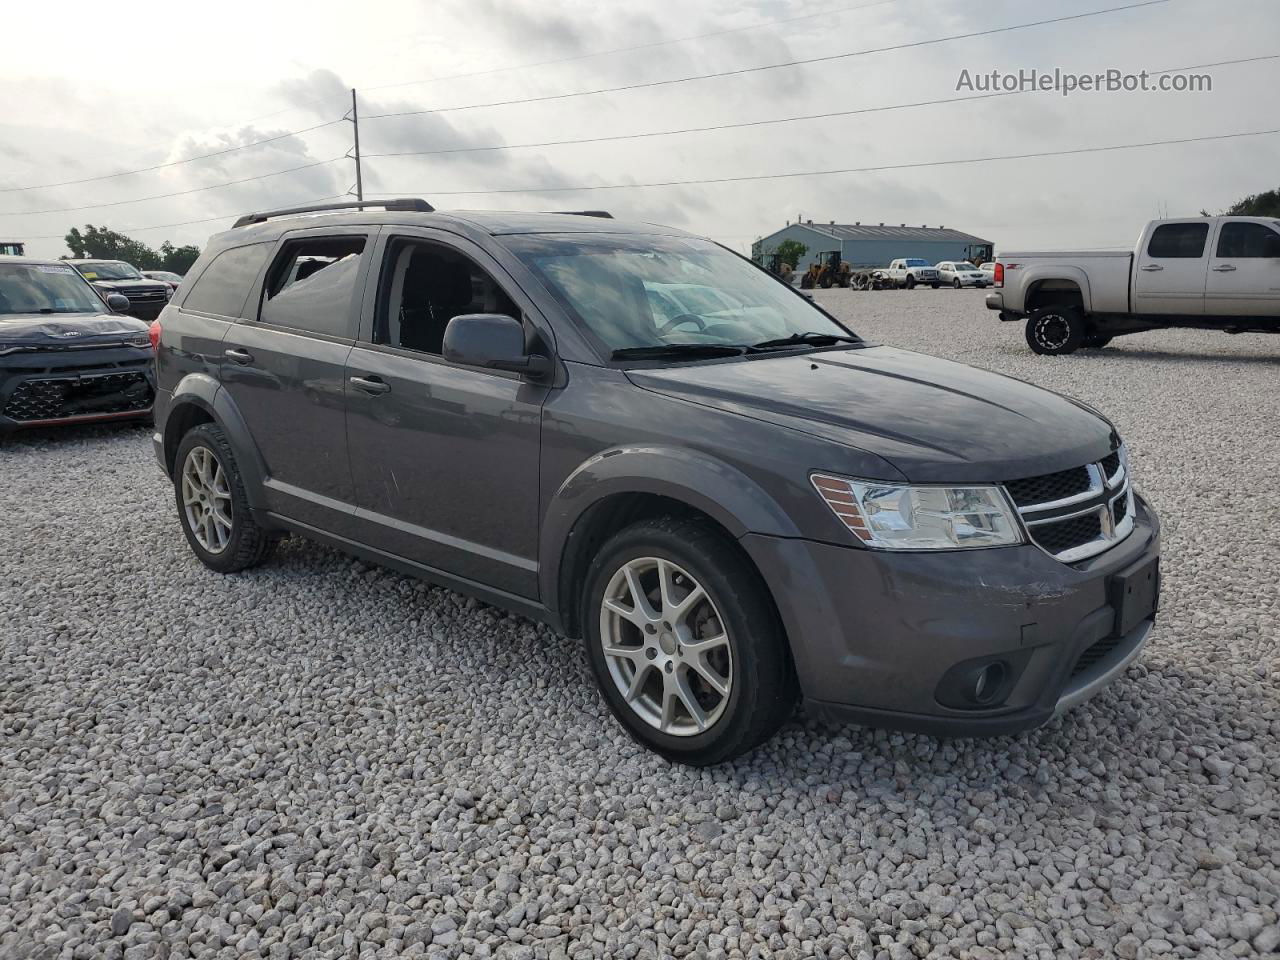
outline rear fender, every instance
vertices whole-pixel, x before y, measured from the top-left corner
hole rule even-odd
[[[1041,291],[1057,288],[1068,289],[1073,285],[1078,289],[1084,313],[1091,313],[1093,308],[1091,287],[1087,273],[1078,267],[1065,266],[1058,264],[1039,267],[1034,264],[1028,267],[1020,268],[1025,271],[1021,279],[1023,286],[1023,309],[1029,312],[1033,309],[1032,302],[1040,296]]]
[[[256,510],[267,509],[263,484],[267,476],[266,465],[241,413],[228,392],[212,377],[204,373],[193,373],[184,378],[175,390],[166,415],[164,431],[164,451],[170,467],[178,445],[182,439],[179,425],[184,421],[180,411],[183,405],[192,404],[206,412],[222,430],[233,450],[250,507]]]

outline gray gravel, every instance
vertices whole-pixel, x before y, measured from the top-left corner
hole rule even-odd
[[[1280,628],[1277,594],[1280,339],[1187,332],[1128,337],[1107,350],[1058,359],[1031,357],[1016,326],[996,323],[972,291],[819,294],[871,338],[980,364],[1065,391],[1107,410],[1131,443],[1138,482],[1160,508],[1166,525],[1166,591],[1162,618],[1145,661],[1102,697],[1036,733],[986,742],[953,742],[795,721],[756,755],[706,772],[672,767],[631,743],[608,717],[573,644],[530,622],[305,543],[291,541],[265,569],[226,578],[205,571],[186,550],[144,429],[87,429],[19,437],[0,450],[0,956],[30,958],[483,956],[514,957],[1160,957],[1275,956],[1280,946]]]

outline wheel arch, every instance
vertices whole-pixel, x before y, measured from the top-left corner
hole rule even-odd
[[[781,507],[755,482],[731,466],[688,451],[650,447],[608,451],[584,463],[561,486],[552,499],[543,524],[541,555],[542,595],[565,633],[573,637],[581,634],[578,600],[592,556],[609,537],[640,519],[662,516],[676,516],[712,524],[734,543],[749,532],[798,537],[799,531]],[[743,557],[760,573],[744,549]]]
[[[1031,277],[1026,280],[1026,295],[1024,299],[1024,310],[1029,313],[1041,307],[1051,305],[1076,306],[1086,314],[1091,311],[1091,294],[1087,275],[1081,269],[1055,267],[1053,274],[1037,274],[1033,267]]]
[[[191,374],[179,383],[168,406],[162,430],[162,449],[166,471],[172,478],[178,446],[188,431],[202,423],[213,423],[221,428],[234,452],[250,506],[255,509],[265,509],[263,483],[267,475],[265,463],[240,412],[230,396],[215,379],[205,374]]]

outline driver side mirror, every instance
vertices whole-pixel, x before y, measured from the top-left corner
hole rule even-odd
[[[444,333],[442,353],[445,359],[453,363],[490,369],[522,373],[534,378],[542,377],[552,370],[551,358],[526,352],[524,327],[518,319],[503,314],[463,314],[451,319]]]
[[[128,298],[122,294],[113,292],[106,295],[106,302],[108,307],[113,313],[122,314],[126,313],[130,308],[130,302]]]

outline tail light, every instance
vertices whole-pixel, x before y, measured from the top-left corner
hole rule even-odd
[[[149,339],[153,351],[157,349],[162,332],[162,325],[158,319],[150,323],[149,332]]]
[[[1003,263],[997,262],[994,268],[993,285],[997,287],[1002,287],[1004,283],[1004,267]]]

